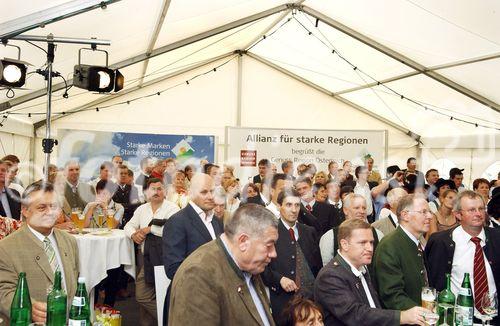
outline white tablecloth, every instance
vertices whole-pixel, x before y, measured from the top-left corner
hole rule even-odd
[[[102,235],[94,235],[93,232],[98,231],[104,232],[107,229],[83,229],[91,233],[82,235],[74,235],[77,241],[79,252],[79,268],[80,276],[85,277],[88,294],[101,281],[107,277],[107,270],[116,268],[123,264],[126,272],[135,279],[135,256],[133,243],[131,239],[126,236],[123,230],[113,229],[110,234]]]

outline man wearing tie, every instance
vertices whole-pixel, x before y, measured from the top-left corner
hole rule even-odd
[[[373,252],[373,232],[369,224],[365,221],[357,219],[350,219],[340,225],[338,235],[340,248],[335,258],[322,268],[316,280],[314,290],[315,301],[322,306],[324,314],[324,321],[326,326],[335,325],[366,325],[371,326],[409,324],[424,325],[423,313],[428,311],[418,306],[405,311],[381,309],[381,305],[379,301],[377,292],[371,283],[369,273],[366,266],[371,263]]]
[[[468,189],[458,194],[453,210],[455,216],[460,222],[460,226],[449,230],[432,234],[425,249],[425,253],[428,263],[429,283],[439,291],[443,290],[445,286],[445,273],[451,274],[452,291],[457,294],[461,286],[464,273],[469,273],[473,292],[476,313],[483,313],[480,305],[481,299],[486,293],[494,294],[500,286],[500,229],[485,227],[485,206],[482,196]],[[497,316],[491,323],[496,326],[499,321]]]
[[[419,240],[422,234],[428,231],[432,217],[427,201],[422,195],[405,195],[400,201],[397,209],[399,224],[396,230],[385,236],[379,244],[375,253],[375,274],[380,298],[385,308],[400,310],[408,309],[421,304],[421,288],[428,285],[426,269],[424,264],[423,247]]]
[[[191,184],[189,195],[191,199],[186,207],[173,215],[165,224],[163,231],[163,261],[167,277],[172,280],[182,262],[194,251],[200,246],[217,238],[223,231],[223,227],[219,219],[214,218],[213,210],[215,206],[214,197],[214,191],[215,187],[213,179],[208,174],[195,174],[191,180]],[[168,318],[168,309],[170,297],[170,287],[169,287],[164,307],[164,325]]]
[[[22,227],[0,242],[0,315],[10,316],[10,308],[16,288],[19,272],[25,272],[31,298],[32,308],[32,322],[46,323],[47,307],[46,303],[47,295],[47,289],[53,286],[55,270],[61,271],[62,279],[62,284],[67,294],[68,303],[70,306],[75,293],[78,274],[78,250],[75,238],[67,233],[54,227],[61,210],[57,195],[52,185],[41,182],[37,182],[28,186],[23,194],[22,203],[22,213],[26,222]]]
[[[3,161],[0,160],[0,216],[12,218],[16,220],[20,220],[20,213],[21,209],[20,200],[20,196],[19,192],[13,189],[6,187],[5,183],[6,179],[7,171],[7,164]]]
[[[278,196],[277,200],[280,211],[280,220],[278,224],[278,233],[279,237],[276,243],[276,250],[278,257],[272,261],[266,268],[262,276],[265,284],[270,288],[270,297],[274,320],[278,325],[280,324],[281,314],[285,306],[292,298],[297,293],[306,298],[312,299],[314,280],[319,270],[322,266],[317,234],[314,228],[297,222],[300,209],[300,197],[296,190],[284,189]]]

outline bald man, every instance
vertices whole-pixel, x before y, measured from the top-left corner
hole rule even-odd
[[[215,206],[214,197],[214,191],[215,187],[214,180],[208,174],[197,174],[192,177],[189,193],[190,200],[187,206],[172,216],[166,223],[163,230],[163,262],[167,277],[172,280],[182,262],[194,251],[200,246],[217,238],[223,231],[223,227],[219,219],[215,218],[213,210]],[[170,287],[165,301],[164,309],[163,324],[168,320],[168,306],[170,298]]]

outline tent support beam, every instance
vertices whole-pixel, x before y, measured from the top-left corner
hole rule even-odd
[[[57,6],[9,21],[0,24],[0,40],[7,40],[28,31],[84,13],[96,9],[101,8],[105,9],[107,6],[120,0],[75,0]]]
[[[164,76],[145,82],[142,86],[137,85],[129,89],[125,89],[121,91],[115,96],[104,96],[91,102],[77,107],[68,111],[63,115],[54,116],[51,120],[54,121],[78,112],[82,110],[97,106],[104,103],[124,96],[140,89],[154,84],[177,76],[190,71],[201,67],[205,65],[210,64],[217,61],[228,57],[234,54],[234,52],[230,52],[225,54],[200,62],[192,66],[187,67],[180,70]],[[35,134],[37,129],[45,126],[46,122],[44,119],[35,123],[34,124]]]
[[[425,70],[431,71],[435,71],[464,65],[500,58],[500,53],[497,53],[488,55],[459,61],[431,67]],[[418,71],[411,72],[388,78],[380,81],[381,84],[384,84],[403,79],[415,76],[422,73]],[[377,82],[373,82],[368,84],[343,90],[335,93],[338,95],[354,92],[360,90],[377,86],[378,84]]]
[[[418,142],[421,136],[387,119],[376,114],[365,108],[342,97],[338,96],[334,93],[293,73],[251,52],[247,52],[246,54],[257,61],[262,63],[269,67],[274,69],[292,78],[317,90],[323,93],[368,115],[384,123],[389,125],[407,135],[413,139]]]
[[[114,64],[110,65],[110,69],[121,69],[148,59],[194,43],[244,25],[261,19],[291,8],[295,4],[284,4],[250,16],[242,18],[238,20],[184,39],[177,41],[154,50],[150,54],[145,53],[129,58]],[[0,103],[0,112],[4,111],[13,107],[46,95],[45,90],[38,90],[28,94]],[[53,92],[55,92],[65,88],[64,82],[53,85]],[[72,85],[72,80],[67,80],[68,86]]]
[[[389,48],[366,36],[331,18],[307,6],[296,6],[296,8],[332,27],[336,29],[394,59],[431,78],[480,103],[500,113],[500,105],[493,101],[445,77],[434,71],[430,71],[426,67],[411,59]]]
[[[162,10],[159,17],[157,22],[146,52],[146,54],[151,54],[153,50],[157,40],[160,33],[166,16],[171,2],[171,0],[164,0]],[[144,78],[146,74],[149,62],[149,58],[144,61],[141,76],[138,85],[140,86],[143,84]]]
[[[243,55],[241,52],[238,56],[237,80],[237,90],[236,121],[236,126],[240,127],[241,125],[242,102],[242,83],[243,61]]]

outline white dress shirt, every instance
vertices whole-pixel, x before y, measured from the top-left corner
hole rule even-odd
[[[124,227],[125,234],[130,237],[138,230],[144,228],[148,226],[152,219],[168,219],[175,213],[179,211],[179,208],[174,204],[166,200],[164,200],[161,206],[154,212],[153,211],[150,202],[146,203],[140,206],[135,210],[134,214]],[[157,236],[161,237],[163,232],[163,226],[151,225],[151,233]],[[144,241],[141,245],[141,251],[143,251]]]
[[[363,266],[359,269],[355,268],[338,250],[338,253],[348,264],[351,268],[352,273],[361,280],[362,285],[367,298],[370,306],[372,308],[376,308],[374,301],[365,278],[364,276],[366,272],[367,271],[365,266]]]
[[[418,248],[419,242],[421,245],[423,249],[423,244],[411,233],[402,226],[400,226],[401,228],[405,233],[416,245]]]
[[[290,227],[281,217],[280,220],[283,225],[284,225],[288,232],[291,232],[288,230],[293,229],[295,240],[298,241],[299,239],[299,234],[297,226],[297,223],[295,223],[293,227]]]
[[[63,266],[61,258],[56,239],[55,238],[52,229],[51,232],[49,236],[47,236],[54,250],[57,261],[59,266],[59,270],[61,271],[61,279],[62,287],[67,290],[65,279],[64,266]],[[29,230],[34,234],[37,239],[41,241],[42,245],[42,248],[45,248],[44,240],[46,236],[35,230],[30,226],[28,225]]]
[[[464,273],[468,272],[470,275],[470,281],[472,289],[474,290],[474,277],[473,273],[474,265],[475,245],[471,240],[472,236],[467,233],[460,225],[452,233],[452,238],[455,243],[455,247],[451,275],[451,284],[452,290],[457,296],[463,280]],[[487,258],[483,251],[483,253],[490,295],[496,292],[496,287],[491,267]],[[481,245],[484,249],[486,236],[485,236],[484,228],[478,236],[481,240]]]
[[[189,203],[192,207],[198,214],[201,220],[204,224],[206,227],[212,238],[212,239],[216,239],[216,236],[215,231],[212,224],[211,223],[214,216],[213,210],[207,215],[203,210],[192,201],[189,201]]]
[[[328,203],[335,206],[338,205],[337,209],[338,207],[338,209],[342,209],[343,205],[342,202],[343,201],[339,199],[338,202],[335,202],[330,199],[328,199]]]
[[[301,199],[301,202],[304,206],[304,207],[308,208],[306,207],[308,204],[311,208],[311,210],[312,210],[315,203],[315,199],[313,199],[309,202],[304,201],[306,200]]]

